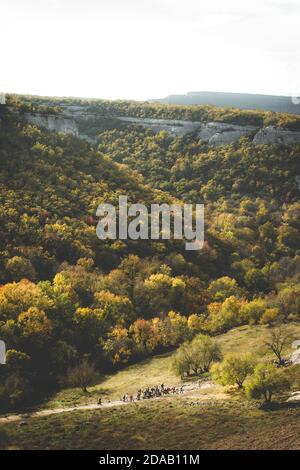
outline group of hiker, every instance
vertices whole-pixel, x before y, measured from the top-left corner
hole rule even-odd
[[[179,387],[165,387],[164,384],[159,385],[161,386],[149,387],[145,388],[144,390],[140,389],[137,392],[135,396],[127,393],[123,395],[122,400],[124,402],[128,402],[139,401],[142,399],[149,399],[163,396],[164,395],[172,394],[177,393],[183,393],[183,386]]]
[[[139,389],[135,395],[127,393],[121,397],[121,401],[126,402],[132,402],[139,401],[143,399],[149,399],[159,397],[170,394],[183,393],[183,386],[178,387],[172,386],[174,387],[165,387],[163,383],[160,386],[148,387],[143,390]],[[101,397],[98,400],[98,406],[103,404]]]

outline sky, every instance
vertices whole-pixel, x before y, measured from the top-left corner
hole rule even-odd
[[[300,0],[0,0],[0,91],[53,96],[75,96],[111,99],[130,99],[143,100],[163,97],[170,94],[183,94],[189,91],[216,91],[258,93],[293,96],[300,96]]]

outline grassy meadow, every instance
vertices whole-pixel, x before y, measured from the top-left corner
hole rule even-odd
[[[300,407],[285,402],[288,393],[277,398],[275,403],[269,408],[262,407],[260,402],[246,400],[242,392],[238,392],[234,387],[223,387],[216,385],[206,390],[194,389],[181,396],[169,396],[123,406],[90,410],[80,410],[43,417],[25,418],[23,422],[0,424],[0,446],[7,449],[200,449],[300,449]],[[138,388],[163,383],[171,385],[180,383],[180,379],[174,375],[171,367],[173,352],[149,359],[106,377],[97,385],[89,388],[89,394],[84,394],[78,389],[65,389],[56,394],[43,408],[67,407],[76,404],[94,403],[99,395],[105,400],[119,399],[124,392],[133,393]],[[216,338],[224,352],[251,351],[262,359],[271,359],[265,344],[269,334],[268,328],[264,326],[251,327],[246,326],[237,328]],[[285,326],[286,333],[290,335],[291,341],[300,336],[300,324],[294,323]],[[300,373],[296,365],[286,371],[295,380],[294,390],[299,386]],[[290,354],[290,347],[286,347],[285,356]]]
[[[263,410],[254,402],[249,402],[239,397],[232,396],[227,400],[206,400],[184,397],[159,399],[115,408],[91,411],[80,411],[32,419],[25,425],[8,424],[0,427],[0,435],[2,446],[9,449],[177,449],[300,449],[300,408],[283,404],[270,410]]]
[[[144,388],[162,384],[163,383],[167,386],[173,386],[181,383],[180,378],[172,371],[172,363],[174,352],[172,352],[151,358],[137,364],[132,365],[111,375],[102,378],[101,382],[93,387],[89,387],[89,394],[83,393],[79,388],[71,389],[65,389],[57,393],[47,402],[43,404],[43,408],[51,408],[93,403],[101,396],[103,400],[118,400],[126,393],[135,394],[139,388]],[[269,328],[266,326],[250,326],[246,325],[231,330],[225,334],[217,336],[216,340],[220,345],[223,353],[232,352],[251,352],[261,358],[272,359],[273,355],[268,350],[266,344],[269,334]],[[285,332],[291,339],[284,351],[285,355],[288,357],[291,351],[290,344],[293,339],[300,338],[300,323],[290,323],[284,326]],[[195,379],[191,377],[188,381]]]

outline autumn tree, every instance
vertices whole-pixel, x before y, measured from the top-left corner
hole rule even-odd
[[[243,291],[238,285],[236,280],[231,278],[227,276],[225,276],[211,282],[209,286],[208,290],[212,297],[214,301],[225,301],[227,298],[232,296],[239,297],[242,295]]]
[[[94,366],[87,361],[88,360],[83,360],[82,362],[75,366],[68,369],[64,381],[65,384],[71,387],[80,387],[84,393],[87,393],[87,387],[91,385],[98,379],[99,375]]]
[[[133,343],[130,337],[127,329],[123,327],[114,327],[108,334],[107,339],[103,343],[103,349],[105,353],[109,359],[113,364],[126,364],[130,358],[133,352]]]

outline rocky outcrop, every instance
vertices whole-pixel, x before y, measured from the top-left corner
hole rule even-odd
[[[293,365],[298,364],[300,364],[300,340],[296,340],[292,342],[292,348],[296,350],[291,354],[290,358],[290,361]]]
[[[249,125],[245,126],[227,123],[213,122],[204,123],[191,121],[174,120],[126,117],[117,117],[122,121],[139,125],[152,129],[155,133],[163,130],[167,131],[172,137],[178,136],[182,136],[188,133],[197,132],[198,137],[202,140],[213,146],[226,145],[238,141],[241,137],[254,135],[253,140],[254,144],[272,144],[276,145],[280,144],[285,145],[300,143],[300,132],[292,131],[271,126],[260,129],[258,127]]]
[[[78,129],[74,119],[64,117],[57,115],[35,114],[26,114],[27,121],[37,126],[45,128],[51,131],[60,132],[74,135],[78,136]]]
[[[287,402],[298,403],[300,402],[300,391],[294,391],[296,392],[292,392],[290,397],[287,400]]]
[[[252,126],[241,126],[233,124],[222,123],[214,122],[210,122],[205,124],[202,124],[198,133],[198,137],[202,140],[214,146],[228,144],[234,142],[238,140],[242,137],[253,133],[259,128]]]
[[[299,349],[295,351],[291,354],[290,358],[290,362],[295,365],[296,364],[300,364],[300,349]]]
[[[257,144],[277,144],[288,145],[296,143],[300,143],[300,132],[292,131],[274,127],[276,126],[269,126],[259,130],[259,132],[254,136],[253,142]]]
[[[143,127],[152,129],[154,132],[158,132],[164,130],[168,132],[172,137],[178,136],[182,136],[188,133],[196,131],[200,126],[200,122],[177,120],[157,119],[145,118],[121,117],[117,118],[122,121],[139,125]]]
[[[195,121],[191,121],[160,119],[115,116],[114,119],[148,128],[156,133],[163,130],[168,132],[171,137],[183,136],[189,133],[196,133],[200,139],[212,146],[226,145],[237,141],[242,137],[246,136],[253,137],[253,144],[259,144],[289,145],[291,144],[300,143],[300,132],[292,131],[271,126],[259,129],[258,127],[248,125],[244,126],[229,123],[213,122],[203,123]],[[112,119],[108,116],[102,116],[97,113],[89,112],[88,107],[76,106],[68,106],[63,109],[63,113],[59,115],[41,114],[26,113],[26,118],[29,122],[52,131],[72,134],[84,139],[93,144],[97,144],[97,120]],[[87,132],[87,127],[91,126],[92,132]]]
[[[259,128],[252,126],[240,126],[238,125],[214,122],[204,123],[192,121],[158,119],[142,118],[121,117],[117,118],[122,121],[140,125],[146,128],[149,128],[156,132],[163,130],[167,131],[172,136],[182,136],[188,133],[197,132],[198,137],[202,140],[214,146],[226,144],[237,141],[239,139],[243,136],[248,135],[256,131]]]

